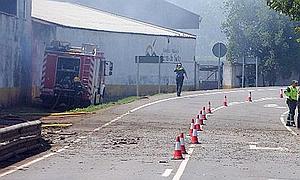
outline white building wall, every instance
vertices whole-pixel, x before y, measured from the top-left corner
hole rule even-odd
[[[157,55],[167,55],[162,52],[167,49],[178,51],[178,54],[182,61],[193,61],[195,54],[195,39],[180,38],[159,36],[119,33],[82,30],[58,27],[56,35],[56,40],[69,41],[73,45],[80,45],[83,43],[91,43],[99,45],[100,49],[104,52],[106,59],[114,62],[114,67],[113,76],[107,78],[109,84],[132,85],[136,83],[136,71],[135,56],[142,56],[146,54],[147,47],[154,44],[154,48]],[[141,64],[140,68],[141,84],[158,84],[158,64]],[[174,73],[173,71],[175,66],[174,64],[162,64],[161,71],[162,83],[175,84]],[[187,85],[193,85],[193,81],[194,63],[183,63],[190,77],[186,82]],[[168,82],[169,78],[171,82]]]
[[[17,10],[16,15],[12,14],[8,14],[4,12],[0,12],[0,107],[12,106],[12,105],[24,103],[28,103],[30,95],[31,67],[31,0],[17,0]]]
[[[43,53],[47,44],[49,44],[53,40],[65,41],[69,42],[74,46],[80,46],[84,43],[90,43],[98,45],[100,49],[104,54],[106,58],[114,63],[113,75],[106,78],[106,84],[110,86],[109,91],[112,92],[109,96],[115,96],[119,97],[123,96],[134,95],[135,91],[137,65],[135,62],[135,56],[142,56],[146,55],[146,50],[148,46],[154,44],[154,48],[157,55],[169,56],[175,53],[165,53],[168,51],[174,51],[177,56],[179,56],[188,74],[189,79],[185,81],[185,85],[194,86],[194,63],[185,63],[186,61],[193,62],[195,54],[195,39],[189,38],[170,37],[162,36],[108,32],[79,29],[67,28],[34,20],[33,27],[33,67],[33,81],[34,97],[39,95],[39,89],[41,82],[41,66],[43,58]],[[145,85],[145,92],[150,94],[156,92],[157,87],[152,85],[158,85],[158,64],[140,64],[140,81],[141,85]],[[175,85],[175,73],[173,72],[176,64],[161,64],[161,85]],[[168,86],[167,91],[173,91],[175,88]]]

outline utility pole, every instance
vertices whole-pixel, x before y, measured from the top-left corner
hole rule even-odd
[[[221,81],[220,83],[221,79],[221,44],[218,44],[219,51],[218,58],[218,89],[220,89]]]
[[[137,66],[137,70],[136,85],[136,96],[139,97],[139,89],[140,79],[139,64],[140,64],[139,61],[140,61],[138,56],[134,57],[136,58]]]
[[[258,87],[258,57],[256,55],[256,87]]]
[[[242,88],[244,88],[245,80],[245,55],[243,55],[243,57],[242,62],[243,60],[242,65]]]
[[[197,65],[196,58],[194,55],[194,90],[197,90]]]
[[[159,95],[161,92],[161,57],[159,57],[159,63],[158,61],[159,71],[159,80],[158,93]]]

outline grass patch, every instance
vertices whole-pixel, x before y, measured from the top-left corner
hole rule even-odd
[[[98,105],[92,105],[85,108],[77,108],[66,112],[76,113],[79,112],[94,112],[98,110],[104,109],[115,105],[120,105],[127,104],[133,102],[139,98],[135,96],[130,96],[132,97],[126,97],[128,98],[121,99],[115,102],[111,102]]]

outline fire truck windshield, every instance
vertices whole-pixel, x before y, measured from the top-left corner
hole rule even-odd
[[[80,65],[80,59],[78,58],[60,57],[58,58],[57,69],[56,84],[57,84],[63,87],[64,88],[69,89],[72,85],[72,84],[74,77],[78,77],[80,72],[79,73]]]

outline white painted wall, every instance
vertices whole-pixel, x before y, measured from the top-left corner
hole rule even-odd
[[[136,78],[136,71],[135,56],[140,56],[145,55],[147,47],[155,42],[154,48],[157,55],[163,55],[163,49],[175,49],[179,51],[179,55],[182,59],[182,61],[192,61],[195,54],[195,39],[178,38],[172,37],[155,36],[132,34],[105,32],[101,32],[64,28],[58,27],[56,36],[57,40],[69,41],[74,45],[80,45],[83,43],[93,43],[99,45],[100,49],[102,49],[107,59],[114,62],[114,70],[113,75],[107,79],[109,84],[119,84],[130,85],[135,84]],[[141,64],[140,68],[141,82],[143,84],[157,84],[158,80],[158,64]],[[162,74],[161,74],[164,79],[162,82],[167,83],[169,78],[172,84],[175,83],[173,70],[175,65],[163,64],[161,70]],[[193,84],[193,64],[184,64],[191,78],[187,82],[187,84]],[[167,43],[169,38],[169,44]]]
[[[135,56],[139,56],[145,55],[147,47],[153,44],[154,40],[156,42],[154,46],[157,55],[163,55],[163,49],[175,49],[179,51],[178,55],[181,57],[182,61],[193,61],[195,53],[195,39],[179,38],[171,37],[142,35],[138,34],[119,33],[95,31],[78,29],[66,28],[58,26],[56,28],[54,37],[53,34],[53,28],[56,25],[49,25],[49,32],[44,32],[41,34],[51,34],[53,40],[69,41],[73,46],[79,46],[83,43],[92,43],[98,45],[103,52],[107,60],[114,62],[114,66],[113,75],[107,78],[107,84],[120,85],[134,85],[136,82],[136,71]],[[141,64],[140,66],[141,84],[158,84],[158,64]],[[173,71],[175,67],[175,64],[162,64],[161,69],[162,84],[175,84],[175,75]],[[194,81],[194,63],[183,63],[189,75],[189,80],[184,83],[187,85],[193,85]],[[41,36],[42,40],[35,40],[35,42],[39,42],[39,46],[43,46],[50,41],[49,37]],[[41,75],[39,73],[37,76],[33,76],[34,85],[39,86],[40,84]],[[41,64],[43,57],[37,57],[34,64]],[[35,33],[38,33],[36,26],[41,23],[34,23],[33,28]],[[40,66],[35,68],[37,73],[41,71]],[[41,48],[37,47],[35,48],[41,50]],[[37,54],[37,56],[41,56],[41,54]],[[35,43],[33,46],[37,46]]]

